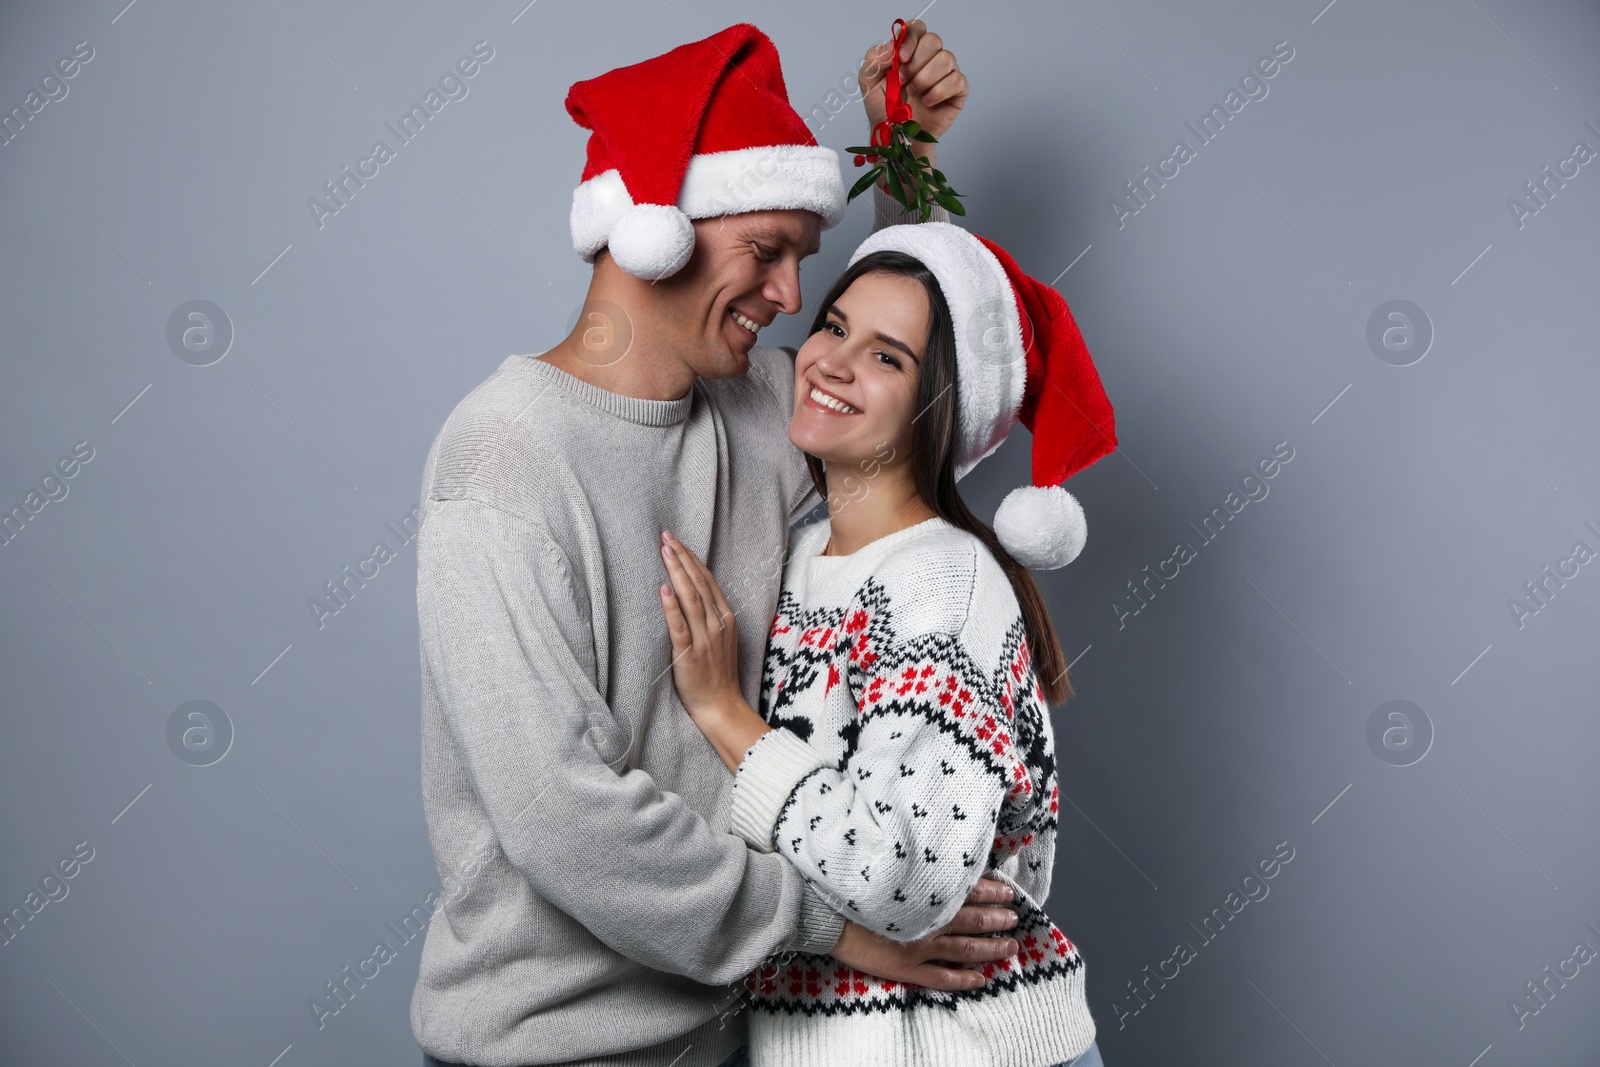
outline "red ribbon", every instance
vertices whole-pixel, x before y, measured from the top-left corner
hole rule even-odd
[[[885,77],[885,96],[886,118],[875,126],[870,143],[877,147],[887,146],[891,142],[892,125],[912,120],[912,109],[904,101],[900,67],[901,63],[900,52],[907,28],[904,19],[896,19],[892,27],[892,32],[890,65]]]

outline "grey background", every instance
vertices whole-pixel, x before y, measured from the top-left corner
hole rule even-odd
[[[1074,566],[1042,575],[1080,695],[1054,712],[1065,795],[1051,913],[1088,959],[1088,992],[1108,1064],[1593,1064],[1600,1053],[1600,976],[1591,962],[1520,1025],[1509,1003],[1584,942],[1600,950],[1595,634],[1600,617],[1600,565],[1585,566],[1521,627],[1507,603],[1600,526],[1594,399],[1600,162],[1590,162],[1520,228],[1506,203],[1581,140],[1600,150],[1600,14],[1592,4],[1473,0],[985,5],[943,0],[924,16],[958,54],[974,88],[940,156],[981,231],[1068,297],[1116,407],[1121,449],[1069,483],[1089,513],[1090,543]],[[544,351],[571,323],[587,280],[566,228],[584,140],[561,106],[570,82],[752,18],[779,43],[791,97],[829,146],[858,144],[865,124],[839,87],[901,9],[874,3],[750,6],[686,1],[324,5],[295,0],[6,5],[0,17],[0,110],[10,111],[82,39],[95,56],[0,154],[1,508],[9,512],[79,440],[95,455],[0,553],[5,741],[0,749],[1,905],[9,912],[82,840],[95,855],[0,953],[0,1042],[7,1064],[418,1063],[406,1016],[421,940],[413,941],[320,1030],[307,1002],[437,886],[418,794],[419,692],[413,550],[387,529],[415,507],[425,450],[454,404],[510,353]],[[480,39],[495,51],[468,87],[320,230],[306,204]],[[1110,203],[1281,41],[1295,57],[1121,229]],[[224,359],[196,368],[168,349],[168,317],[196,298],[219,304],[236,334]],[[1368,317],[1395,298],[1419,304],[1436,334],[1424,359],[1398,368],[1368,347]],[[220,762],[186,765],[166,739],[174,709],[197,698],[224,708],[235,736]],[[1395,767],[1366,738],[1373,711],[1395,698],[1420,705],[1434,736],[1421,761]],[[399,554],[320,630],[306,602],[381,539]],[[1211,545],[1192,530],[1282,440],[1295,455]],[[1196,928],[1281,841],[1295,857],[1209,944]],[[1027,473],[1022,432],[963,487],[983,516]],[[1120,628],[1114,603],[1182,539],[1199,555]],[[804,270],[809,297],[836,274],[871,222],[858,203]],[[1141,1009],[1129,987],[1183,942],[1197,955]],[[784,344],[802,336],[798,318],[771,331]]]

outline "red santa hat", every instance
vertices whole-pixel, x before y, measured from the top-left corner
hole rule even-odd
[[[1116,448],[1114,412],[1066,301],[1057,291],[1026,274],[1000,245],[946,222],[888,226],[875,232],[855,250],[851,263],[874,251],[895,250],[918,259],[935,275],[950,311],[956,332],[958,419],[955,475],[958,480],[1001,445],[1019,419],[1032,433],[1031,485],[1015,488],[1003,500],[992,524],[998,538],[1015,559],[1033,569],[1054,569],[1075,560],[1086,542],[1086,522],[1081,504],[1059,484]]]
[[[651,281],[673,275],[688,262],[695,242],[690,219],[773,209],[807,209],[821,216],[826,229],[843,218],[846,194],[837,153],[818,144],[788,100],[777,51],[769,38],[753,25],[739,24],[647,60],[572,85],[565,102],[574,121],[591,132],[580,185],[575,189],[570,219],[574,248],[588,262],[604,246],[623,271]]]

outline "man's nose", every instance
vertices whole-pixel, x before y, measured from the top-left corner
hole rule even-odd
[[[801,293],[798,264],[787,260],[777,266],[764,289],[763,295],[785,314],[797,314],[801,308]]]

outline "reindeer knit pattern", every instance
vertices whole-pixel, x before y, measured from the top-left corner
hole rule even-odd
[[[1075,1058],[1095,1040],[1095,1027],[1086,1003],[1084,960],[1042,909],[1051,881],[1059,798],[1050,715],[1031,665],[1022,613],[1005,573],[980,540],[937,516],[888,535],[847,556],[820,555],[831,533],[827,519],[795,531],[764,663],[760,714],[772,728],[745,753],[731,793],[730,826],[755,848],[781,853],[845,917],[895,941],[915,941],[950,922],[981,875],[1000,879],[1015,888],[1019,926],[1001,934],[1018,940],[1020,955],[982,967],[989,980],[981,989],[950,993],[870,977],[826,956],[792,951],[771,958],[746,979],[752,1067],[900,1067],[1047,1067]]]

